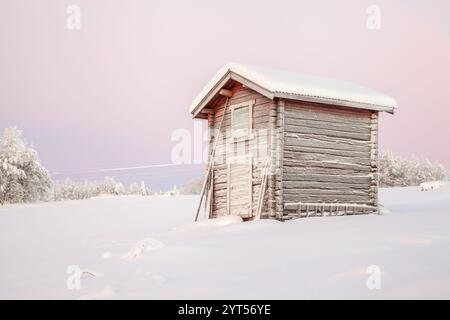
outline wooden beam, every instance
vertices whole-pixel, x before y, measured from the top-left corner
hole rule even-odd
[[[232,97],[233,96],[233,92],[231,90],[225,89],[221,89],[219,92],[220,95],[228,97]]]
[[[275,191],[276,177],[275,171],[276,171],[277,144],[276,137],[277,139],[276,124],[277,110],[277,106],[274,101],[269,111],[269,118],[270,140],[270,162],[269,166],[268,189],[268,205],[269,217],[275,217],[276,207]]]
[[[277,173],[280,183],[279,188],[277,188],[278,195],[276,198],[276,215],[279,220],[283,220],[283,216],[284,212],[283,207],[284,200],[283,197],[284,183],[283,179],[284,169],[283,161],[284,153],[284,139],[285,117],[285,101],[280,98],[277,102],[277,126],[278,130],[277,137],[277,159],[276,163]]]

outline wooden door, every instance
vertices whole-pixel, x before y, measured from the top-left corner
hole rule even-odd
[[[230,138],[227,153],[228,172],[227,181],[227,200],[228,214],[234,215],[238,215],[244,218],[248,218],[253,216],[252,207],[252,158],[250,152],[250,147],[253,136],[252,128],[253,106],[256,100],[250,100],[231,106],[230,105],[231,115],[231,127]]]
[[[227,193],[228,197],[228,214],[234,215],[238,215],[244,218],[248,218],[253,216],[252,203],[252,157],[247,157],[246,161],[239,161],[228,164],[228,177],[227,181],[228,183],[227,187],[228,191]]]

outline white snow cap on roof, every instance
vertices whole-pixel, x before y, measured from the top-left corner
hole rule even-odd
[[[339,80],[308,75],[258,66],[248,65],[237,63],[229,63],[220,69],[194,100],[190,107],[190,112],[194,113],[199,105],[225,76],[230,73],[236,74],[264,89],[272,93],[274,97],[290,95],[297,97],[299,101],[303,97],[306,99],[316,98],[324,100],[329,100],[331,105],[334,102],[342,102],[360,104],[385,108],[392,112],[397,106],[396,100],[388,96],[378,92],[350,82]]]

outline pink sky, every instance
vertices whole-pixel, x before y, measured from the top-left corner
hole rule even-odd
[[[400,108],[394,116],[383,114],[380,125],[381,148],[405,155],[422,155],[450,166],[450,154],[448,150],[450,106],[450,20],[447,16],[450,9],[449,1],[283,1],[180,1],[44,0],[38,1],[2,0],[0,6],[0,129],[15,125],[22,129],[26,138],[36,146],[43,162],[51,171],[66,170],[77,172],[106,167],[118,167],[170,162],[171,132],[178,127],[192,130],[193,124],[188,109],[190,102],[210,77],[224,64],[231,61],[263,65],[353,81],[390,95],[397,99]],[[82,30],[72,32],[66,28],[66,9],[69,4],[80,5]],[[381,30],[373,31],[366,28],[366,8],[372,4],[379,5],[382,15]]]

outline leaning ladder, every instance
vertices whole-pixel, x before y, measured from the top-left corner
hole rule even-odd
[[[257,213],[255,219],[257,220],[261,218],[262,211],[267,185],[268,176],[269,172],[269,159],[267,159],[264,166],[262,173],[261,185],[260,187],[258,200],[257,207]]]
[[[213,186],[213,182],[211,178],[215,159],[215,153],[222,127],[224,121],[228,106],[229,100],[229,96],[226,99],[224,110],[219,127],[218,131],[216,135],[212,150],[209,156],[209,161],[206,174],[202,186],[200,193],[200,197],[198,205],[196,211],[194,221],[196,222],[198,219],[202,203],[205,196],[205,192],[207,187],[208,180],[210,183],[209,187],[212,188]]]

